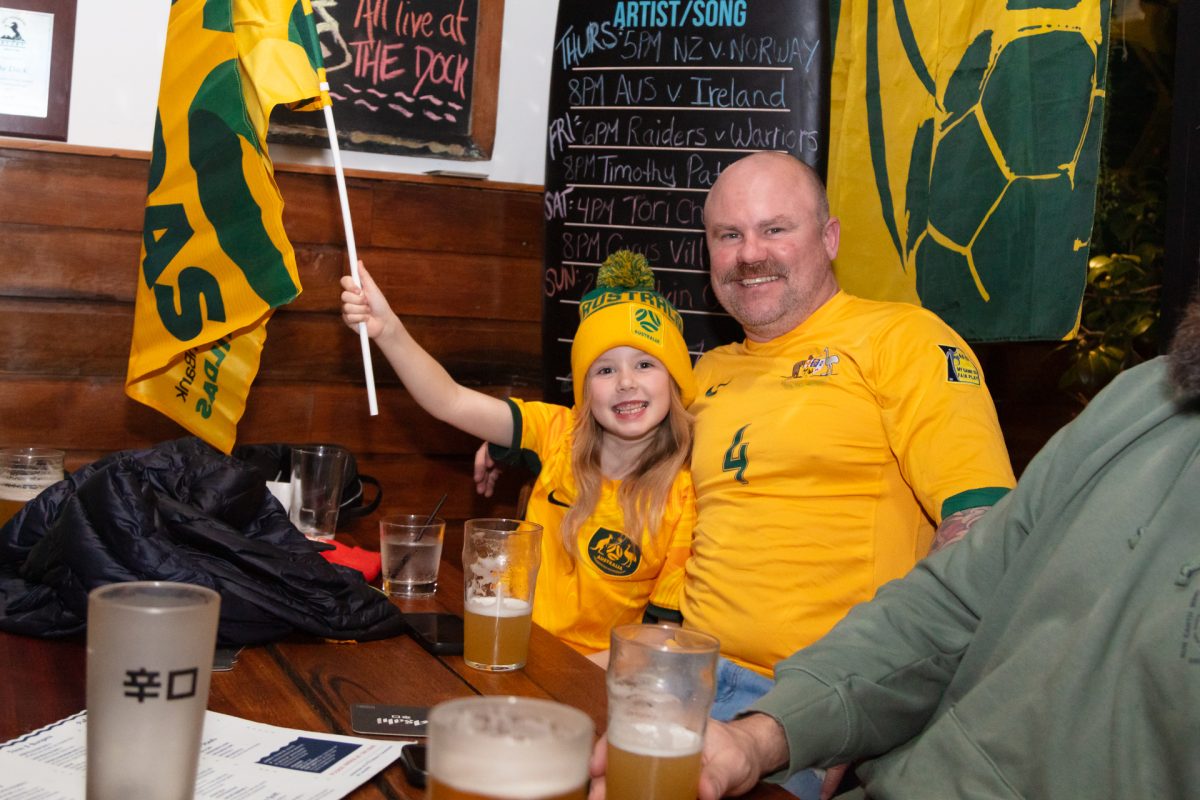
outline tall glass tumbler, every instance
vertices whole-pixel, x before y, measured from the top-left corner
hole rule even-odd
[[[590,718],[581,711],[556,702],[541,699],[510,697],[471,697],[440,703],[431,710],[428,727],[428,800],[584,800],[587,788],[589,758],[595,729]]]
[[[606,795],[623,800],[694,800],[698,789],[704,731],[715,693],[715,670],[719,647],[718,640],[706,634],[665,625],[625,625],[612,630],[610,660],[607,672],[608,709]]]
[[[345,473],[349,459],[349,453],[341,447],[330,445],[311,445],[291,448],[291,477],[292,491],[289,517],[293,524],[308,538],[320,541],[327,541],[334,538],[336,529]]]
[[[491,518],[469,520],[465,522],[463,553],[464,609],[464,659],[469,666],[485,671],[507,671],[522,668],[527,660],[535,586],[541,555],[542,526],[527,521]]]
[[[56,449],[35,447],[0,449],[0,525],[6,523],[30,500],[34,498],[45,488],[63,479],[64,452]]]
[[[87,736],[86,783],[88,800],[186,800],[193,796],[219,616],[220,596],[209,588],[188,584],[165,582],[110,583],[89,593],[87,636]]]

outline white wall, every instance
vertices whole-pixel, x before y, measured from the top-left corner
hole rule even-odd
[[[170,0],[78,0],[68,140],[71,144],[145,151],[150,149]],[[505,0],[496,137],[491,161],[463,161],[342,151],[345,168],[418,174],[435,168],[482,174],[493,180],[531,184],[543,184],[548,95],[556,6],[552,0]],[[332,164],[328,149],[272,144],[270,152],[275,163]]]

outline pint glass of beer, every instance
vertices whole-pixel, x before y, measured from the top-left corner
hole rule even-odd
[[[470,667],[488,671],[508,671],[523,668],[527,659],[535,585],[541,557],[542,528],[539,524],[518,520],[489,518],[469,520],[465,522],[463,552],[464,596],[464,659]]]
[[[697,796],[704,731],[715,693],[715,669],[719,646],[717,639],[705,634],[664,625],[624,625],[611,632],[611,653],[607,676],[608,713],[606,782],[608,797],[624,800],[693,800]]]
[[[7,448],[0,450],[0,526],[12,518],[27,502],[35,497],[45,488],[63,479],[64,451],[47,448]]]
[[[553,701],[516,697],[472,697],[440,703],[430,712],[428,728],[428,800],[585,800],[589,767],[588,763],[594,731],[590,717],[578,710]]]

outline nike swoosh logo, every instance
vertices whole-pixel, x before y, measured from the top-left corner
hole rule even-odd
[[[716,395],[718,390],[723,387],[729,384],[731,381],[726,381],[716,385],[711,385],[706,389],[705,394],[708,397],[712,397]]]
[[[551,490],[548,496],[548,501],[553,505],[554,505],[566,508],[570,508],[570,505],[556,498],[553,490]]]

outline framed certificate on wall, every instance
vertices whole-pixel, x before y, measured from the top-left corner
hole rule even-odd
[[[76,0],[0,0],[0,134],[66,141],[67,137],[76,9]]]

